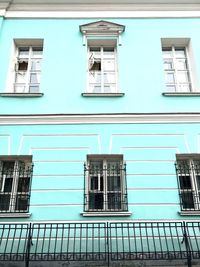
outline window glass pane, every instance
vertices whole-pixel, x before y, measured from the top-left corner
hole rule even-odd
[[[180,175],[179,177],[180,185],[181,189],[192,189],[191,181],[191,177],[188,175]]]
[[[17,72],[16,75],[15,82],[18,83],[26,83],[27,75],[27,73],[25,72]]]
[[[190,92],[191,90],[190,84],[179,84],[178,87],[178,91],[183,92]]]
[[[186,57],[185,50],[184,48],[175,48],[175,52],[176,58],[185,58]]]
[[[18,71],[27,71],[28,67],[28,62],[26,61],[19,61],[18,64]]]
[[[114,47],[104,47],[103,50],[105,53],[113,53],[114,51]]]
[[[189,81],[189,75],[187,71],[178,71],[177,78],[178,78],[178,82],[181,83],[188,83]]]
[[[166,71],[165,76],[166,83],[175,83],[175,77],[173,72],[167,72]]]
[[[15,211],[26,212],[28,211],[28,207],[29,197],[28,195],[21,194],[17,194],[16,198]]]
[[[116,91],[116,84],[112,84],[108,85],[105,84],[103,90],[104,93],[115,93]]]
[[[28,88],[24,85],[26,84],[16,84],[15,83],[14,88],[15,93],[24,93],[28,92]]]
[[[200,191],[200,175],[196,175],[196,179],[197,187],[198,191]]]
[[[32,93],[39,93],[39,86],[31,86],[33,85],[29,86],[29,92]]]
[[[93,62],[89,62],[90,66],[89,64],[89,69],[90,73],[93,72],[93,73],[97,71],[101,71],[101,61],[98,61],[94,60]]]
[[[102,89],[101,91],[101,85],[95,84],[90,84],[89,87],[89,92],[92,93],[101,93]]]
[[[121,209],[121,193],[108,193],[108,209],[119,210]]]
[[[174,68],[173,65],[173,61],[171,60],[164,60],[164,69],[169,70],[170,70]]]
[[[187,69],[186,60],[184,59],[180,59],[176,61],[178,71],[179,70],[186,70]]]
[[[27,58],[29,55],[29,47],[22,47],[18,49],[19,53],[19,57],[22,58]]]
[[[176,90],[176,86],[174,85],[167,85],[166,88],[167,86],[167,91],[170,92],[175,92]]]
[[[163,53],[163,58],[171,58],[172,56],[172,50],[170,48],[166,49],[168,48],[163,48],[162,55]]]
[[[33,47],[32,50],[32,55],[37,57],[41,57],[43,52],[43,48],[41,47]]]
[[[101,83],[101,72],[96,72],[98,71],[94,72],[90,72],[89,75],[89,83]]]
[[[103,48],[103,50],[104,52],[103,51],[104,58],[114,58],[115,56],[114,48],[110,47],[106,48]]]
[[[10,203],[10,194],[4,194],[0,193],[0,211],[9,211]]]
[[[194,209],[194,201],[192,192],[189,192],[185,191],[181,193],[181,199],[182,205],[184,209]]]
[[[116,82],[115,77],[115,73],[106,72],[105,74],[104,72],[104,80],[103,81],[105,85],[108,83],[115,83]]]
[[[31,73],[30,78],[30,83],[40,83],[40,74],[38,73]]]
[[[31,70],[34,71],[40,71],[41,69],[41,60],[35,60],[31,62]]]
[[[105,71],[114,71],[115,69],[115,61],[113,60],[104,60],[103,63],[103,67]]]
[[[99,210],[103,210],[104,206],[104,202],[103,193],[89,193],[89,209]]]
[[[100,47],[91,47],[88,49],[92,52],[100,52]]]
[[[20,177],[18,183],[18,187],[17,192],[29,192],[29,190],[30,178],[28,177]]]

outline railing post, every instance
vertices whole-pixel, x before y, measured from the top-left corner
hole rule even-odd
[[[110,240],[109,233],[109,226],[110,228],[108,221],[106,224],[106,241],[107,245],[106,243],[107,248],[107,252],[108,262],[107,266],[109,267],[110,265],[110,256],[109,253],[110,255],[110,251],[109,244],[110,246],[109,242]]]
[[[30,250],[32,243],[32,237],[31,233],[32,229],[32,225],[31,223],[29,224],[28,237],[26,250],[25,263],[25,267],[29,267],[30,254]]]
[[[188,267],[192,267],[192,261],[190,245],[188,240],[187,231],[187,227],[185,222],[183,222],[184,232],[184,238],[185,244],[187,255],[187,263]]]

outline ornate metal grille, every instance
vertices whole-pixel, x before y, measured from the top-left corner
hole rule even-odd
[[[121,163],[119,160],[113,160],[91,160],[89,165],[84,165],[85,186],[84,201],[84,211],[101,212],[108,212],[128,211],[127,189],[126,184],[126,165]]]
[[[190,211],[200,210],[200,161],[194,160],[180,160],[174,165],[176,166],[176,170],[178,182],[179,195],[180,201],[181,210],[185,211],[186,210],[192,210]]]
[[[30,199],[30,191],[33,169],[33,164],[29,162],[17,161],[0,161],[0,213],[8,213],[6,212],[13,213],[24,213],[29,211]]]

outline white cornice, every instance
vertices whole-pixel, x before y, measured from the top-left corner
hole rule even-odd
[[[100,18],[104,19],[113,18],[168,18],[200,18],[200,7],[199,10],[195,11],[50,11],[46,12],[40,11],[8,11],[4,13],[3,14],[4,17],[9,18],[34,18],[53,18],[57,19],[66,18],[91,18],[95,19]]]
[[[200,17],[200,0],[167,0],[109,0],[105,1],[101,0],[97,0],[93,1],[89,0],[58,0],[60,1],[52,0],[44,0],[38,1],[34,0],[34,5],[32,0],[4,0],[4,2],[0,3],[0,10],[5,8],[6,12],[5,17],[10,18],[86,18],[84,17],[93,18],[104,18],[139,17],[143,18],[144,17]]]
[[[139,124],[143,123],[152,124],[184,123],[200,123],[200,113],[195,113],[191,114],[187,113],[159,114],[97,114],[69,115],[71,114],[61,115],[0,115],[0,125],[39,125],[46,124],[44,125],[69,124],[119,124],[117,123],[124,124]]]

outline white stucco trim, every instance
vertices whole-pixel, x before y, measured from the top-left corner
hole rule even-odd
[[[0,125],[34,125],[39,124],[39,125],[43,124],[47,125],[62,124],[118,124],[118,123],[122,124],[155,123],[155,124],[162,123],[200,123],[200,113],[177,113],[161,114],[156,114],[85,114],[81,115],[77,114],[66,114],[44,115],[0,115]]]
[[[163,11],[151,10],[144,11],[130,10],[131,11],[120,9],[122,10],[114,10],[106,11],[100,6],[98,12],[97,9],[93,10],[88,9],[87,11],[83,10],[79,11],[42,11],[8,11],[3,15],[7,18],[100,18],[155,18],[200,18],[200,6],[196,6],[198,7],[194,10],[161,10]]]

